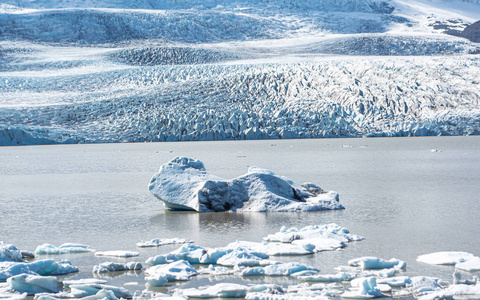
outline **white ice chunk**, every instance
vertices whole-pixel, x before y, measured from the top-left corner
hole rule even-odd
[[[412,291],[412,292],[415,296],[419,296],[427,294],[433,292],[438,291],[442,289],[439,283],[440,279],[439,278],[423,276],[416,276],[411,278],[412,283],[408,285]]]
[[[418,256],[417,261],[429,264],[438,265],[454,265],[458,263],[461,263],[470,259],[474,257],[474,255],[470,253],[465,252],[445,251],[437,252]]]
[[[36,275],[36,274],[44,276],[53,275],[59,275],[71,273],[79,271],[77,267],[71,265],[70,261],[64,260],[57,262],[53,260],[39,260],[41,261],[30,262],[32,263],[22,262],[18,263],[8,262],[0,263],[0,280],[5,280],[10,277],[25,273],[26,274]]]
[[[424,300],[448,299],[454,299],[461,298],[463,295],[467,299],[480,299],[480,284],[477,283],[476,285],[468,285],[462,284],[452,285],[443,290],[439,290],[423,295],[417,299]]]
[[[457,263],[455,266],[457,269],[466,271],[471,272],[473,272],[480,271],[480,259],[479,257],[475,257],[461,263]]]
[[[97,296],[100,291],[106,291],[101,294],[108,294],[113,293],[115,297],[120,298],[132,298],[132,294],[126,289],[122,287],[118,287],[109,285],[99,284],[81,284],[79,285],[71,285],[70,287],[72,295],[77,298],[86,297]],[[96,298],[94,297],[90,299],[103,299],[101,298]]]
[[[341,272],[337,274],[322,274],[303,276],[297,276],[298,279],[303,281],[310,282],[334,282],[349,281],[355,278],[357,276],[354,274],[352,274],[344,272]]]
[[[216,276],[221,275],[230,275],[234,273],[234,270],[230,269],[226,267],[221,266],[215,267],[212,265],[210,265],[206,268],[202,268],[198,269],[198,273],[201,274]]]
[[[134,257],[139,255],[139,253],[134,251],[127,251],[119,250],[115,250],[113,251],[95,252],[95,256],[103,256],[122,257]]]
[[[216,264],[217,260],[231,250],[216,250],[202,247],[192,244],[185,244],[176,250],[164,255],[159,255],[147,259],[146,264],[150,265],[154,265],[165,264],[181,260],[184,260],[195,264],[206,263],[210,264],[211,263]]]
[[[411,279],[407,276],[397,276],[399,277],[383,278],[378,280],[377,283],[382,284],[386,284],[392,287],[404,287],[412,283]]]
[[[388,261],[380,258],[374,257],[363,257],[354,259],[348,261],[349,266],[359,267],[363,269],[384,269],[393,268],[402,269],[406,267],[406,263],[397,259],[393,258],[389,260]]]
[[[261,243],[245,241],[237,241],[232,243],[228,244],[226,248],[233,249],[240,247],[246,247],[254,250],[258,253],[262,253],[267,257],[270,255],[274,256],[285,255],[302,255],[314,253],[315,246],[308,243],[296,245],[298,244],[273,243],[267,243],[265,242]]]
[[[93,268],[93,273],[102,273],[118,271],[137,270],[141,270],[142,268],[142,264],[138,262],[129,262],[125,264],[121,263],[109,262],[104,262],[99,265],[95,265]]]
[[[458,270],[454,270],[456,271],[452,274],[453,278],[453,284],[467,284],[472,285],[477,283],[480,282],[479,276],[477,275],[473,275],[476,273],[464,272]]]
[[[358,241],[363,240],[363,237],[355,234],[351,234],[349,230],[334,223],[319,225],[315,225],[307,226],[299,230],[295,227],[290,228],[282,227],[280,231],[274,234],[271,234],[264,238],[265,241],[272,242],[277,242],[290,243],[296,240],[315,240],[332,239],[340,241],[345,243],[353,241]]]
[[[358,287],[358,289],[350,291],[344,292],[341,296],[342,298],[355,299],[368,299],[378,297],[382,297],[383,295],[381,291],[377,288],[376,279],[375,277],[370,277],[366,278],[359,278],[351,281],[352,286]]]
[[[268,170],[253,167],[244,175],[231,180],[227,180],[208,174],[202,162],[194,159],[183,157],[177,157],[161,166],[159,171],[151,180],[149,186],[150,191],[159,199],[163,201],[168,208],[175,210],[194,210],[200,212],[225,211],[302,211],[332,209],[344,209],[338,202],[338,196],[337,192],[322,193],[315,195],[303,187],[286,178],[279,176]]]
[[[246,268],[240,271],[240,275],[247,276],[263,275],[272,276],[288,276],[300,272],[307,271],[320,272],[317,268],[295,262],[289,263],[282,263],[260,267]]]
[[[76,285],[95,284],[105,284],[109,281],[103,279],[91,278],[86,278],[88,279],[69,280],[67,280],[63,281],[64,287],[68,288],[71,285]]]
[[[156,265],[170,263],[175,261],[184,260],[196,264],[217,264],[226,266],[243,265],[245,266],[260,265],[262,260],[269,257],[268,255],[256,249],[252,249],[251,245],[247,242],[238,242],[229,244],[226,248],[206,248],[191,244],[187,244],[183,245],[178,249],[167,254],[163,255],[159,255],[147,259],[146,263],[150,265]],[[257,245],[257,243],[252,243],[252,245]]]
[[[196,289],[196,288],[181,290],[181,294],[190,298],[242,298],[246,296],[248,288],[247,286],[238,284],[230,283],[220,283],[213,286],[205,287]]]
[[[226,247],[228,248],[232,248],[232,251],[224,255],[217,260],[217,264],[225,266],[233,266],[237,265],[242,266],[259,266],[261,261],[269,257],[268,255],[260,251],[256,251],[251,249],[251,248],[239,245],[237,246],[231,246],[231,244]]]
[[[19,262],[23,262],[21,251],[15,246],[11,244],[6,244],[2,242],[0,242],[0,262],[9,261]]]
[[[54,254],[75,253],[92,252],[96,251],[94,249],[90,249],[88,245],[77,244],[71,243],[65,243],[59,246],[60,247],[55,247],[54,245],[48,244],[47,243],[37,247],[35,251],[36,254]]]
[[[53,276],[44,276],[25,274],[20,274],[7,279],[8,284],[9,284],[11,289],[17,291],[21,293],[26,293],[29,295],[40,293],[57,293],[63,289],[63,284],[57,280],[57,278]]]
[[[162,239],[160,238],[156,238],[158,239],[153,239],[149,241],[142,241],[136,244],[137,247],[155,247],[167,245],[178,244],[193,243],[193,241],[184,239],[172,238],[166,238]]]
[[[245,299],[250,300],[330,300],[330,297],[326,296],[320,295],[317,293],[308,295],[302,294],[293,294],[289,293],[285,294],[266,294],[257,292],[253,292],[251,293],[247,293]]]
[[[196,270],[189,262],[182,260],[165,265],[161,265],[155,266],[148,268],[145,272],[146,276],[145,279],[149,284],[151,286],[163,286],[166,282],[177,281],[184,281],[189,280],[189,278],[198,274]]]

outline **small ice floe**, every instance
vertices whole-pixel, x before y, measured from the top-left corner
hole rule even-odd
[[[156,238],[158,239],[153,239],[149,241],[142,241],[136,244],[137,247],[157,247],[167,245],[178,244],[193,243],[193,241],[191,240],[182,239],[174,238],[164,238],[166,239]]]
[[[324,283],[317,283],[313,284],[303,283],[299,283],[301,284],[293,285],[289,285],[287,289],[287,292],[290,293],[297,293],[303,290],[324,290],[328,288],[328,285]]]
[[[253,249],[240,243],[239,245],[235,245],[233,246],[230,244],[226,247],[228,252],[224,255],[218,258],[216,263],[219,265],[232,267],[236,265],[241,266],[257,266],[261,264],[261,262],[269,257],[266,253]]]
[[[452,285],[442,290],[438,290],[424,295],[418,298],[421,300],[426,300],[447,299],[456,299],[461,297],[465,297],[467,299],[480,299],[480,284],[473,285],[458,284]]]
[[[0,281],[21,274],[25,273],[26,274],[46,276],[53,275],[60,275],[78,272],[78,267],[71,265],[70,261],[64,260],[57,262],[53,260],[39,260],[41,261],[30,262],[32,263],[22,262],[16,263],[12,262],[8,262],[0,263]]]
[[[288,287],[288,290],[284,290],[281,286],[269,284],[265,284],[261,285],[256,285],[250,287],[247,294],[246,299],[273,299],[284,300],[297,299],[308,300],[310,299],[314,300],[318,300],[329,299],[329,297],[336,297],[339,293],[333,289],[329,286],[324,284],[316,284],[312,285],[308,284],[301,284]]]
[[[230,283],[220,283],[215,285],[206,287],[195,288],[179,290],[175,291],[178,293],[189,298],[245,298],[246,295],[249,288],[247,286],[238,284]]]
[[[295,262],[288,263],[281,263],[267,266],[263,267],[248,267],[240,270],[239,274],[243,276],[256,276],[260,275],[271,276],[288,276],[293,275],[296,273],[307,271],[318,272],[320,271],[316,268],[303,264]]]
[[[27,299],[27,293],[20,294],[20,293],[11,290],[3,291],[0,287],[0,299],[17,300],[22,300]]]
[[[159,172],[150,180],[149,189],[156,197],[164,202],[166,207],[173,210],[192,210],[200,212],[231,211],[306,211],[332,209],[344,209],[339,203],[339,198],[337,192],[321,192],[317,194],[307,187],[302,186],[282,176],[277,175],[271,171],[255,167],[251,167],[246,174],[231,180],[227,180],[208,174],[202,162],[195,159],[184,157],[177,157],[161,166]]]
[[[267,256],[294,255],[302,255],[311,254],[315,252],[315,245],[305,242],[306,243],[296,244],[274,243],[263,243],[243,241],[237,241],[229,244],[226,248],[236,249],[241,248],[248,249],[252,249],[258,253],[262,253],[262,256]]]
[[[103,279],[91,278],[86,278],[88,279],[71,280],[67,280],[63,281],[63,284],[66,289],[72,285],[76,285],[95,284],[105,284],[109,281]]]
[[[29,295],[33,295],[39,293],[55,293],[60,292],[63,288],[63,284],[57,280],[57,278],[53,276],[44,276],[25,274],[20,274],[7,279],[10,289],[11,289],[20,293],[26,293]]]
[[[442,290],[442,288],[440,284],[440,280],[439,278],[424,276],[416,276],[411,278],[411,284],[407,284],[407,287],[409,287],[412,293],[415,297],[417,297],[428,294],[434,292]]]
[[[164,255],[159,255],[147,259],[146,264],[153,265],[165,264],[181,260],[184,260],[194,264],[217,264],[225,266],[231,266],[238,265],[249,266],[260,265],[263,260],[268,257],[268,255],[255,249],[252,249],[242,243],[229,245],[225,248],[206,248],[191,244],[187,244],[183,245],[178,249]]]
[[[469,259],[466,261],[459,263],[458,262],[455,266],[456,269],[472,272],[480,271],[480,258],[478,257],[474,257],[470,259]]]
[[[405,287],[413,282],[411,280],[408,276],[396,276],[398,277],[384,278],[377,280],[377,283],[380,284],[386,284],[390,286],[391,287]]]
[[[129,262],[124,264],[120,263],[110,262],[104,262],[99,265],[95,265],[93,268],[93,273],[102,273],[120,271],[137,270],[141,270],[142,268],[142,264],[138,262]]]
[[[351,282],[353,290],[347,291],[340,295],[342,298],[351,299],[367,299],[379,297],[383,297],[383,293],[377,288],[376,277],[368,277],[366,278],[357,278]]]
[[[104,291],[102,294],[112,294],[118,298],[132,298],[132,295],[126,288],[102,284],[81,284],[79,285],[70,285],[71,295],[75,298],[79,298],[93,296],[98,295],[99,292]],[[97,299],[103,299],[102,297]],[[111,297],[106,299],[112,299]]]
[[[15,262],[23,262],[22,254],[20,250],[14,245],[10,244],[5,244],[4,242],[0,242],[0,262],[4,262],[8,261]]]
[[[357,275],[353,274],[344,272],[339,272],[341,273],[333,274],[320,274],[304,276],[297,276],[298,279],[302,281],[311,282],[335,282],[350,281],[357,277],[355,276]]]
[[[374,257],[363,257],[354,259],[348,261],[349,266],[359,267],[363,269],[390,269],[388,268],[402,269],[406,268],[406,262],[393,258],[388,261],[380,258]]]
[[[178,281],[185,281],[191,279],[189,278],[198,274],[198,273],[194,267],[188,262],[183,260],[181,260],[165,265],[161,265],[155,266],[148,268],[145,272],[146,276],[145,279],[150,286],[164,286],[167,282]]]
[[[470,253],[465,252],[447,251],[440,251],[442,252],[437,252],[418,256],[417,261],[422,262],[427,264],[438,265],[453,265],[464,262],[474,257],[474,255]]]
[[[458,271],[456,269],[455,271],[452,276],[453,276],[453,284],[465,284],[472,285],[480,283],[480,280],[478,275],[473,275],[474,273]]]
[[[139,255],[139,253],[134,251],[127,251],[119,250],[115,250],[113,251],[107,251],[99,252],[95,252],[95,256],[103,256],[122,257],[134,257]]]
[[[53,245],[45,243],[45,244],[38,246],[35,251],[35,254],[55,254],[76,253],[92,252],[96,251],[94,249],[90,249],[88,245],[77,244],[71,243],[65,243],[57,247]]]
[[[220,266],[215,267],[211,264],[206,268],[199,268],[198,271],[199,274],[204,275],[218,276],[223,275],[230,275],[234,274],[235,271],[226,267]]]
[[[309,240],[307,241],[316,240],[334,240],[344,242],[344,243],[363,240],[364,238],[358,235],[350,233],[348,229],[340,226],[334,223],[319,225],[313,225],[302,228],[300,230],[295,227],[287,228],[283,226],[278,233],[268,235],[268,236],[263,238],[264,241],[270,242],[274,242],[291,243],[296,240]]]

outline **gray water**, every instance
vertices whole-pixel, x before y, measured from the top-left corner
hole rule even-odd
[[[322,273],[333,273],[336,266],[346,265],[348,260],[363,256],[375,256],[387,259],[394,257],[408,262],[404,275],[418,275],[435,276],[451,281],[453,267],[427,265],[415,262],[419,255],[439,251],[464,251],[479,255],[480,219],[480,137],[448,137],[247,141],[72,145],[0,147],[0,240],[33,252],[38,245],[49,243],[57,246],[66,242],[87,244],[95,250],[131,250],[140,252],[140,256],[127,260],[144,262],[148,257],[173,251],[179,246],[139,249],[134,245],[142,240],[174,237],[191,239],[201,246],[220,247],[236,240],[261,241],[262,237],[278,231],[282,225],[299,227],[334,222],[364,237],[364,241],[350,243],[341,251],[324,252],[306,256],[274,257],[282,261],[298,261],[320,268]],[[311,181],[328,190],[336,190],[345,209],[336,211],[277,213],[214,213],[170,212],[146,189],[150,179],[160,166],[175,156],[189,156],[202,160],[210,173],[225,178],[232,178],[245,173],[250,165],[270,169],[299,183]],[[39,257],[44,258],[67,259],[80,268],[80,272],[62,277],[71,279],[90,278],[92,267],[104,261],[128,261],[124,259],[94,257],[92,253]],[[241,282],[273,282],[281,284],[296,284],[296,279],[259,277],[244,279],[234,276],[221,277],[198,277],[179,286],[186,287],[212,284],[218,281]],[[110,273],[109,284],[122,286],[127,282],[139,282],[136,286],[125,286],[133,292],[144,289],[144,273]]]

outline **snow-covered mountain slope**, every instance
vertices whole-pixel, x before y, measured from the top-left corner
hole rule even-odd
[[[0,145],[91,142],[159,141],[357,136],[380,136],[478,134],[480,129],[479,89],[480,60],[479,45],[461,37],[444,34],[447,30],[462,30],[480,16],[480,5],[474,1],[380,0],[327,0],[323,1],[263,0],[167,0],[131,1],[7,0],[0,3]]]

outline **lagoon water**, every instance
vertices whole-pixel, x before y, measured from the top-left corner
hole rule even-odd
[[[113,144],[0,147],[0,240],[33,252],[37,246],[46,243],[57,245],[67,242],[87,244],[97,250],[131,250],[140,252],[140,257],[127,259],[144,262],[148,257],[173,251],[177,246],[139,249],[134,245],[142,240],[174,237],[192,239],[200,246],[219,247],[236,240],[261,241],[264,236],[278,231],[282,225],[300,227],[334,222],[364,237],[364,241],[350,243],[341,251],[324,252],[306,256],[273,257],[282,261],[298,261],[320,268],[322,273],[333,273],[336,266],[345,265],[349,259],[364,256],[375,256],[387,259],[394,257],[408,262],[404,275],[423,275],[440,277],[451,282],[454,267],[432,266],[416,262],[417,256],[438,251],[465,251],[480,256],[480,137],[448,137],[290,140]],[[188,156],[202,160],[210,173],[225,178],[232,178],[245,173],[253,165],[270,169],[299,183],[311,181],[328,190],[336,190],[345,209],[337,211],[279,213],[214,213],[170,212],[147,189],[151,177],[161,165],[176,156]],[[62,277],[72,279],[91,278],[93,265],[106,261],[128,261],[124,259],[94,257],[92,253],[40,257],[42,258],[69,259],[81,272]],[[213,284],[217,281],[236,282],[273,282],[281,284],[296,284],[296,279],[259,277],[244,279],[234,276],[216,278],[203,276],[178,285],[185,287]],[[125,286],[133,292],[144,289],[144,274],[140,272],[108,274],[109,284],[122,286],[129,281],[139,284]]]

